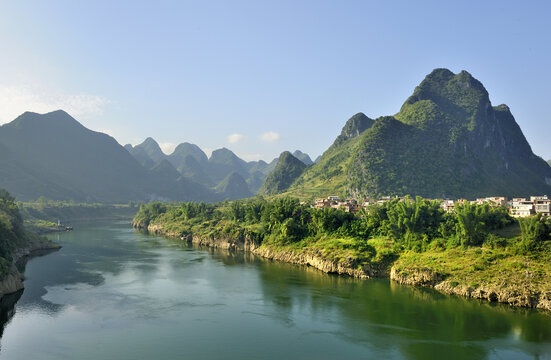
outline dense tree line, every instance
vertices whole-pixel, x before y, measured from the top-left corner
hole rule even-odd
[[[314,209],[295,198],[287,197],[277,198],[269,201],[261,197],[215,204],[195,203],[191,202],[176,204],[151,203],[142,205],[134,221],[137,226],[146,228],[148,224],[156,221],[180,230],[182,235],[193,233],[200,235],[219,231],[234,235],[245,234],[254,235],[255,239],[281,245],[296,243],[304,239],[326,236],[365,239],[372,237],[385,237],[391,240],[397,249],[409,249],[421,252],[435,246],[444,248],[478,246],[485,244],[489,246],[504,246],[504,240],[492,232],[514,223],[506,208],[473,204],[457,205],[455,212],[446,213],[440,207],[440,201],[419,198],[389,201],[379,205],[373,205],[354,215],[343,210],[334,208]],[[531,250],[540,242],[550,239],[551,220],[533,217],[520,220],[524,250]]]
[[[12,260],[12,255],[16,248],[25,242],[28,234],[25,231],[19,209],[15,201],[14,197],[9,194],[6,190],[0,189],[0,276],[5,274],[9,267],[9,264]]]

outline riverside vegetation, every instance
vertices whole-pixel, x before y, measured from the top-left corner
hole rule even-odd
[[[5,294],[14,292],[23,288],[22,277],[15,264],[20,260],[39,250],[46,250],[60,248],[57,244],[49,241],[24,227],[23,219],[14,198],[6,191],[0,188],[0,298]]]
[[[291,197],[281,197],[268,200],[260,197],[250,199],[212,204],[188,202],[167,204],[155,202],[142,205],[133,221],[134,227],[210,246],[221,246],[248,250],[265,257],[296,263],[312,265],[324,271],[351,275],[364,278],[389,276],[400,283],[429,286],[446,293],[486,299],[521,306],[551,309],[551,219],[538,217],[514,220],[504,208],[473,204],[458,205],[455,213],[442,212],[439,201],[418,198],[402,201],[395,200],[372,206],[355,215],[336,209],[314,209]]]

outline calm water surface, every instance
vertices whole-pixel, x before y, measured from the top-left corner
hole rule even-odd
[[[313,269],[268,261],[245,254],[197,248],[166,239],[134,232],[126,222],[76,224],[76,231],[52,235],[63,247],[60,251],[29,261],[26,268],[25,292],[3,299],[0,321],[4,326],[1,342],[0,359],[325,359],[348,358],[375,359],[551,359],[551,314],[445,296],[429,290],[395,285],[386,280],[360,280],[324,274]],[[20,295],[14,315],[11,307]]]

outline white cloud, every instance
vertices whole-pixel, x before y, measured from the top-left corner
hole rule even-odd
[[[245,136],[242,134],[235,133],[230,135],[227,138],[228,143],[233,144],[237,143],[244,139]]]
[[[276,142],[278,141],[280,137],[279,133],[273,132],[274,131],[269,131],[264,133],[259,136],[260,140],[264,141],[265,142]]]
[[[44,113],[60,109],[64,110],[73,116],[93,115],[101,114],[104,108],[110,101],[100,96],[83,93],[77,94],[65,94],[57,92],[53,92],[42,88],[26,86],[9,86],[0,84],[0,123],[10,122],[25,111],[30,111],[40,113]]]
[[[162,142],[158,144],[160,145],[159,146],[164,153],[168,155],[174,152],[174,150],[178,144],[170,142]]]

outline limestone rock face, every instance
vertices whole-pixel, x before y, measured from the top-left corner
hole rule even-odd
[[[17,270],[13,269],[9,274],[4,277],[0,282],[0,299],[3,295],[13,293],[22,289],[23,289],[23,277]]]
[[[496,302],[505,303],[514,306],[551,310],[551,293],[542,291],[535,288],[525,287],[521,288],[515,287],[478,286],[474,287],[463,285],[458,285],[444,279],[444,276],[428,269],[403,269],[399,272],[393,266],[390,276],[392,280],[404,285],[410,285],[430,287],[445,294],[454,295]]]
[[[24,277],[17,269],[15,265],[18,261],[25,260],[33,256],[41,254],[42,253],[56,250],[62,247],[58,244],[47,240],[38,240],[30,241],[26,246],[16,250],[13,256],[13,260],[8,273],[4,278],[0,279],[0,299],[4,295],[16,292],[24,288],[23,281]]]

